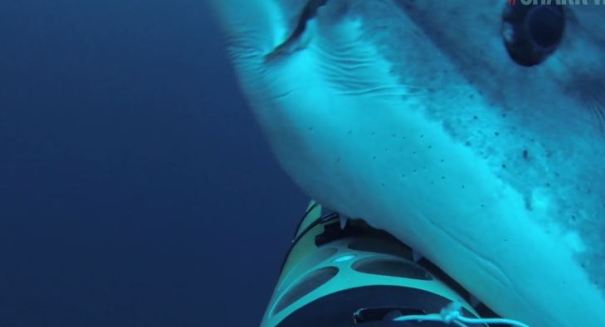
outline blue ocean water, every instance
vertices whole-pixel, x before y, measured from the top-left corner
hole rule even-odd
[[[202,0],[114,0],[96,1],[66,0],[23,0],[2,2],[0,15],[0,327],[85,326],[257,326],[270,295],[297,219],[306,205],[306,199],[279,169],[238,91],[218,33]]]

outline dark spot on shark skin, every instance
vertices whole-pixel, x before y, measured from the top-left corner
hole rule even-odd
[[[526,149],[524,149],[522,153],[523,159],[527,160],[528,162],[529,158],[529,151]]]
[[[533,212],[533,205],[532,200],[530,195],[525,195],[524,198],[524,202],[526,210],[531,212],[532,210]]]

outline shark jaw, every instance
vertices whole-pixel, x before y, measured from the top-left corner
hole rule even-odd
[[[305,192],[326,206],[352,217],[362,217],[374,226],[388,231],[429,258],[502,316],[517,319],[535,327],[605,326],[605,303],[603,292],[577,258],[589,245],[579,234],[551,218],[558,209],[553,194],[534,192],[529,209],[527,195],[521,192],[477,150],[453,135],[448,125],[429,114],[435,106],[455,103],[456,107],[479,113],[490,129],[500,129],[500,114],[490,108],[497,105],[464,77],[438,47],[422,40],[427,37],[411,18],[402,14],[387,17],[382,24],[389,25],[392,18],[403,27],[400,38],[419,46],[400,55],[410,66],[394,69],[392,61],[384,55],[384,45],[368,37],[367,26],[357,9],[396,10],[391,1],[377,0],[371,5],[345,0],[330,0],[309,18],[302,33],[291,40],[307,1],[216,0],[216,6],[224,26],[241,85],[281,165]],[[409,84],[402,76],[434,72],[435,84],[449,90],[432,90],[411,77]],[[424,60],[433,62],[431,69],[417,68]],[[431,53],[432,58],[422,58],[419,54]],[[447,101],[426,100],[446,97]]]

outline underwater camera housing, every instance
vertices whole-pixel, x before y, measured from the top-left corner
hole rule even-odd
[[[319,203],[311,202],[298,228],[290,249],[283,264],[280,276],[260,327],[333,327],[356,326],[367,327],[412,326],[434,327],[447,326],[446,322],[432,321],[394,321],[400,316],[422,316],[441,312],[451,304],[456,303],[460,314],[471,319],[480,317],[479,313],[494,316],[493,312],[482,305],[471,306],[472,297],[460,286],[427,260],[416,257],[413,250],[386,232],[372,228],[362,220],[349,220],[344,223],[337,213],[324,213]],[[488,326],[482,323],[472,326]]]

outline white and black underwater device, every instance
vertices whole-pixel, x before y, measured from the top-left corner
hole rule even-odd
[[[413,250],[386,232],[372,228],[362,220],[354,219],[344,220],[336,212],[325,212],[318,203],[311,202],[300,223],[282,267],[280,276],[260,327],[375,327],[416,326],[420,327],[465,326],[512,326],[527,327],[523,324],[499,318],[483,304],[479,303],[465,290],[436,266],[427,260],[416,255]]]

